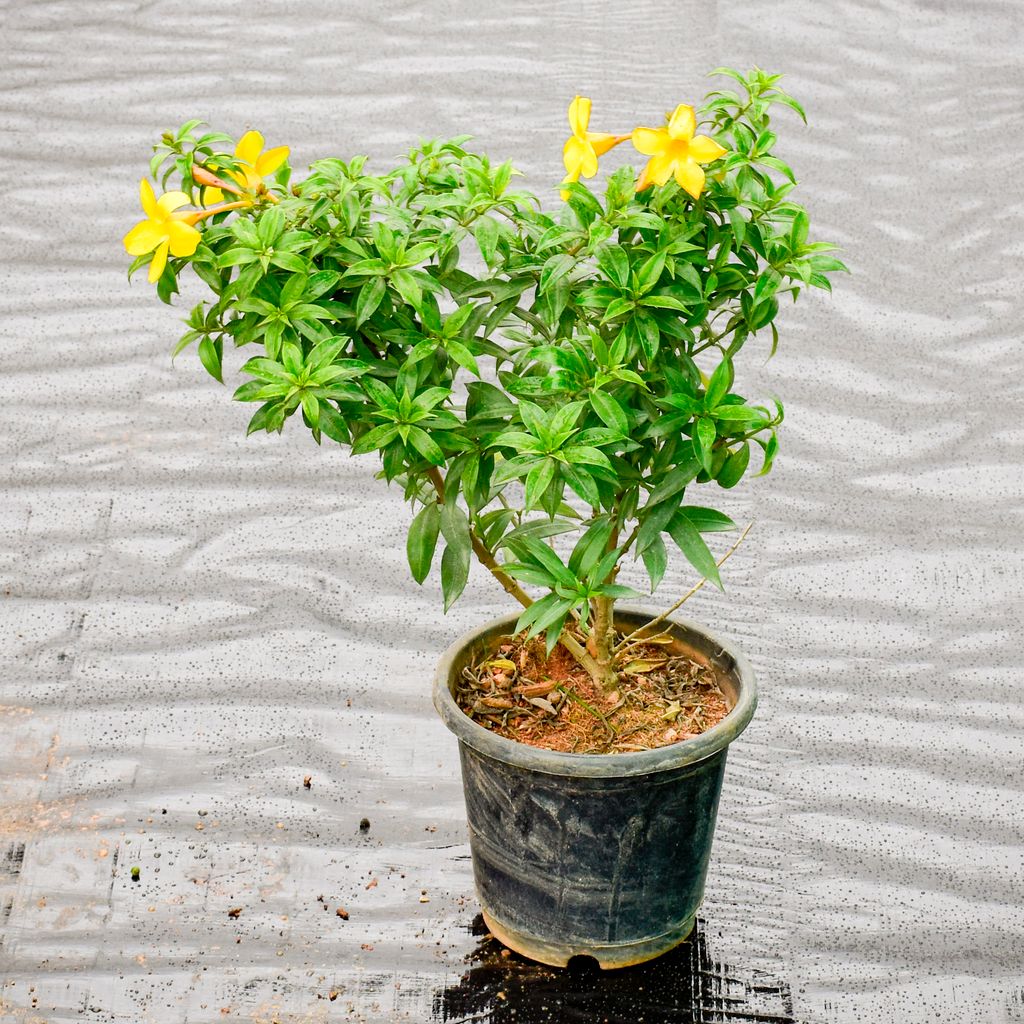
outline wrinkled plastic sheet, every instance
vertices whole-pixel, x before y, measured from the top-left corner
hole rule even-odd
[[[1021,246],[1022,8],[1014,2],[526,3],[90,3],[3,3],[2,126],[0,497],[0,1019],[15,1021],[596,1021],[1006,1022],[1024,1020],[1024,815],[1019,664],[1021,643]],[[179,324],[141,279],[128,287],[119,238],[137,217],[137,182],[158,132],[196,115],[236,133],[256,125],[301,168],[319,156],[370,152],[378,167],[421,137],[474,132],[479,148],[515,161],[538,191],[558,181],[566,102],[577,91],[594,97],[594,128],[628,128],[704,91],[703,71],[722,63],[782,70],[810,112],[811,128],[784,114],[780,150],[793,163],[820,235],[841,242],[854,275],[782,314],[783,346],[770,363],[750,351],[750,389],[783,396],[788,414],[776,472],[721,496],[721,508],[756,527],[728,566],[726,594],[700,592],[689,614],[736,639],[753,661],[763,690],[757,718],[731,752],[700,933],[656,964],[620,973],[556,972],[503,956],[476,918],[455,745],[430,708],[429,681],[436,654],[463,631],[509,608],[502,592],[478,571],[458,607],[443,617],[435,580],[417,588],[403,563],[407,510],[365,459],[317,448],[300,429],[245,439],[246,413],[188,357],[169,359]],[[692,582],[678,564],[660,592],[669,599]]]

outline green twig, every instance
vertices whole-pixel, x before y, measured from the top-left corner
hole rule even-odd
[[[707,581],[706,576],[695,585],[678,601],[671,607],[649,622],[638,628],[626,636],[616,645],[614,653],[618,653],[622,648],[641,633],[645,633],[665,620],[691,597],[699,591]],[[720,568],[736,550],[745,538],[753,526],[753,520],[746,527],[738,539],[716,565]]]
[[[563,685],[560,684],[555,687],[560,691],[569,699],[578,704],[603,724],[609,734],[609,738],[613,739],[617,736],[617,732],[602,713],[576,694]]]

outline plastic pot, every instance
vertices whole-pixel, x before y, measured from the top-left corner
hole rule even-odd
[[[693,623],[673,618],[670,623],[678,651],[714,668],[731,710],[719,724],[693,739],[648,751],[607,755],[558,753],[507,740],[472,721],[457,705],[451,691],[463,667],[495,649],[497,638],[513,632],[516,614],[494,620],[460,639],[442,656],[435,679],[434,704],[446,725],[458,737],[476,888],[487,927],[506,946],[540,963],[563,967],[577,954],[592,957],[604,968],[622,967],[653,959],[687,939],[703,894],[728,746],[748,725],[757,703],[754,673],[744,656],[728,642]],[[632,630],[653,617],[639,610],[619,610],[617,624]]]

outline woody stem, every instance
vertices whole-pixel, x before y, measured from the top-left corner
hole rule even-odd
[[[530,607],[534,602],[519,585],[516,581],[503,571],[490,550],[471,525],[470,534],[473,550],[480,562],[502,586],[504,590],[524,607]],[[608,673],[574,636],[567,632],[562,632],[559,638],[559,642],[599,685],[605,686]],[[435,467],[431,467],[427,474],[436,492],[438,505],[444,504],[444,480],[439,470]]]

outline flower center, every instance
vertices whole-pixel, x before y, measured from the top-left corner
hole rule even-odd
[[[689,140],[681,139],[673,139],[667,150],[667,155],[677,161],[686,161],[689,157]]]

